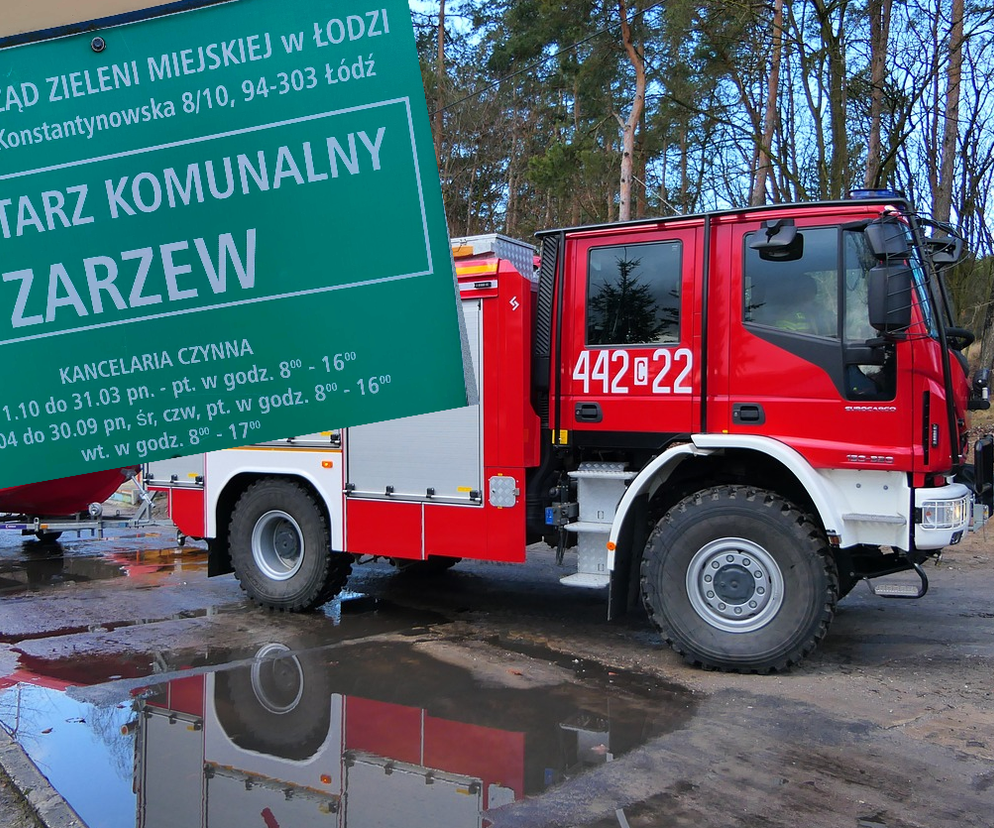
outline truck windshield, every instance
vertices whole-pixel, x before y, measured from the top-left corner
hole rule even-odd
[[[929,280],[921,261],[918,256],[918,251],[914,249],[909,260],[911,265],[911,272],[915,285],[915,290],[918,294],[918,301],[921,306],[922,314],[929,336],[937,337],[939,333],[935,320],[935,313],[932,292],[929,287]]]
[[[932,289],[932,283],[928,276],[928,272],[921,257],[921,250],[912,237],[910,228],[908,228],[910,248],[909,262],[911,266],[914,286],[918,296],[924,324],[930,337],[938,338],[938,333],[935,306],[945,307],[943,302],[937,301]],[[946,324],[952,324],[947,317]]]
[[[927,218],[911,216],[912,228],[921,243],[917,248],[919,266],[923,269],[930,279],[931,296],[937,319],[945,327],[956,327],[958,317],[947,277],[950,267],[963,259],[965,242],[957,230],[951,225],[940,223]],[[940,260],[941,264],[936,264],[936,257]]]
[[[934,302],[944,327],[956,326],[957,313],[945,271],[930,263],[929,270],[932,274],[932,282]]]

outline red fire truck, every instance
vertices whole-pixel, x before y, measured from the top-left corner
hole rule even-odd
[[[609,618],[641,602],[666,641],[695,665],[728,670],[773,672],[799,662],[825,635],[839,599],[860,582],[908,570],[914,583],[881,584],[877,593],[920,598],[928,587],[922,563],[986,521],[993,498],[994,438],[967,445],[968,409],[987,407],[987,371],[969,377],[964,351],[973,335],[957,326],[941,271],[961,258],[964,244],[951,228],[922,218],[899,195],[875,192],[844,201],[772,206],[542,232],[538,273],[534,274],[531,248],[501,237],[459,241],[453,251],[480,397],[478,406],[207,454],[153,472],[151,487],[168,489],[171,515],[183,534],[210,542],[211,573],[234,571],[250,598],[271,609],[304,610],[326,602],[343,588],[356,556],[381,556],[409,566],[444,569],[460,558],[521,562],[528,543],[543,539],[577,559],[577,571],[561,579],[565,585],[607,589]]]

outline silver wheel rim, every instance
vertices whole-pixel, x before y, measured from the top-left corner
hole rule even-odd
[[[303,561],[304,542],[300,527],[291,515],[281,510],[273,510],[262,515],[256,523],[252,535],[252,553],[254,561],[262,573],[268,578],[279,581],[288,580],[299,571]]]
[[[256,655],[251,668],[251,683],[254,694],[260,705],[270,712],[279,715],[287,713],[296,708],[303,694],[304,681],[302,668],[296,656],[289,656],[289,648],[281,644],[269,644],[262,648]]]
[[[779,612],[784,600],[784,583],[781,571],[773,557],[761,546],[745,539],[729,537],[715,540],[705,545],[694,555],[687,570],[686,587],[690,601],[698,615],[710,625],[725,632],[746,633],[759,629],[769,623]]]

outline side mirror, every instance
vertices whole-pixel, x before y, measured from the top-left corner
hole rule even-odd
[[[865,227],[864,232],[873,253],[878,259],[883,261],[894,258],[907,258],[910,252],[906,229],[904,224],[891,217],[884,216],[871,222]]]
[[[797,229],[792,219],[781,219],[764,221],[762,230],[754,234],[749,243],[749,247],[758,251],[761,259],[767,261],[797,261],[803,256],[803,236],[797,233]]]
[[[903,264],[880,265],[869,270],[868,287],[868,301],[869,321],[872,327],[881,333],[894,333],[907,328],[911,321],[912,291],[912,272],[910,266]]]
[[[964,240],[957,236],[946,236],[941,238],[932,238],[926,239],[925,244],[928,254],[937,268],[942,269],[956,264],[961,260],[964,250]]]
[[[962,235],[955,225],[926,218],[919,218],[919,222],[922,226],[931,229],[931,235],[923,239],[925,251],[938,271],[950,267],[960,262],[966,253],[965,242]]]

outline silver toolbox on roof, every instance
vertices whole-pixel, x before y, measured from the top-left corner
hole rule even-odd
[[[481,255],[492,254],[497,257],[509,261],[520,273],[528,278],[533,278],[535,269],[534,260],[536,253],[534,246],[522,241],[499,234],[486,234],[464,237],[455,237],[450,240],[452,248],[465,247],[471,247],[474,255]]]

